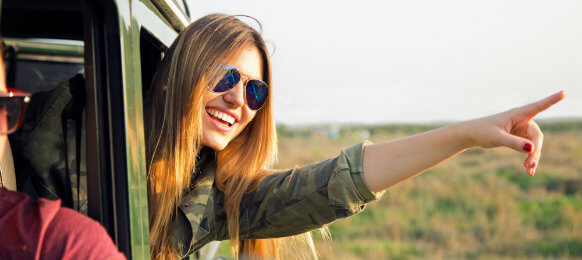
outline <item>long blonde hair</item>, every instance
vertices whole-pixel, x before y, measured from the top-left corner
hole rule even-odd
[[[237,55],[244,47],[255,46],[261,54],[263,65],[263,81],[272,86],[269,55],[265,44],[259,32],[235,17],[221,14],[210,14],[196,21],[183,30],[167,51],[158,71],[155,76],[151,91],[147,95],[145,104],[148,171],[148,186],[151,252],[152,258],[159,259],[175,258],[179,257],[177,250],[170,245],[171,231],[169,226],[177,211],[177,206],[183,194],[188,190],[196,160],[196,156],[202,148],[201,137],[202,116],[205,108],[205,99],[208,88],[219,75],[221,66]],[[278,239],[239,240],[239,217],[240,203],[243,195],[253,190],[276,159],[276,130],[272,114],[272,98],[268,98],[266,102],[246,128],[222,150],[216,153],[217,168],[216,179],[217,188],[225,193],[225,209],[228,220],[228,228],[233,256],[243,255],[249,258],[278,258]],[[269,87],[269,96],[272,97],[272,87]]]

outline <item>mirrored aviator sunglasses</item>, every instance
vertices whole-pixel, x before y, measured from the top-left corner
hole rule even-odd
[[[246,102],[250,109],[257,111],[262,108],[266,101],[268,96],[268,85],[264,82],[260,80],[256,79],[249,79],[245,76],[242,76],[240,72],[235,68],[227,64],[224,69],[225,73],[223,77],[217,84],[214,88],[213,92],[219,93],[228,91],[235,87],[241,79],[241,77],[247,78],[247,82],[243,82],[245,89],[245,96]]]
[[[0,134],[9,134],[17,130],[23,122],[27,104],[30,102],[30,95],[31,94],[14,89],[8,88],[6,93],[0,93]]]

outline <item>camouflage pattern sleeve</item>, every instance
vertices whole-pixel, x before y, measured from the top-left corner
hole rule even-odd
[[[371,144],[367,141],[343,149],[338,157],[291,170],[271,175],[265,178],[254,192],[244,196],[241,205],[241,225],[240,234],[241,238],[266,238],[288,236],[303,233],[320,227],[337,219],[351,216],[362,211],[368,202],[379,199],[383,193],[373,193],[364,181],[362,173],[363,164],[362,163],[364,146]],[[226,235],[226,231],[221,233]]]
[[[242,197],[240,215],[240,239],[281,237],[299,234],[318,228],[335,220],[353,215],[362,211],[368,202],[379,199],[383,193],[373,193],[364,181],[362,174],[363,149],[370,142],[365,142],[343,149],[338,157],[294,169],[273,174],[265,178],[254,191]],[[179,209],[171,227],[173,231],[172,244],[183,256],[197,251],[206,244],[214,240],[228,240],[227,218],[224,208],[224,194],[217,190],[214,180],[216,166],[213,160],[205,160],[214,156],[203,156],[200,165],[204,165],[200,180],[196,182],[191,191],[184,195],[178,206]]]

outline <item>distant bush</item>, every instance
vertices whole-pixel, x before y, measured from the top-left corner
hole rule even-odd
[[[541,130],[545,132],[555,132],[576,131],[582,131],[582,120],[569,120],[567,121],[540,121],[539,124]]]
[[[564,216],[563,212],[567,207],[576,206],[582,202],[578,199],[566,198],[559,198],[554,200],[530,201],[521,203],[521,207],[524,219],[527,222],[535,224],[535,228],[546,231],[560,228],[564,226],[569,226],[572,224],[570,220]]]
[[[529,246],[525,251],[530,255],[534,255],[538,254],[540,255],[553,257],[560,256],[565,256],[582,257],[582,240],[578,239],[566,240],[553,240],[549,239],[547,240],[539,241]]]
[[[283,138],[307,138],[316,134],[325,135],[339,128],[339,134],[344,137],[357,136],[362,131],[368,131],[372,136],[376,135],[401,135],[408,136],[432,130],[443,126],[445,124],[394,124],[376,125],[354,124],[322,124],[304,125],[300,126],[283,124],[277,124],[277,131],[278,135]],[[542,121],[538,122],[543,132],[555,132],[578,131],[582,132],[582,120],[566,120],[564,121]]]

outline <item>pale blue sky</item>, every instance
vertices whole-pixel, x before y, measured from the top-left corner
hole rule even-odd
[[[265,39],[277,47],[272,57],[275,116],[278,123],[317,123],[321,122],[354,123],[424,122],[465,120],[498,112],[533,101],[563,89],[568,95],[563,102],[541,114],[540,118],[569,117],[582,117],[582,0],[559,1],[514,1],[510,0],[476,1],[456,0],[438,1],[197,1],[192,0],[191,10],[194,18],[213,12],[252,15],[263,24]]]

